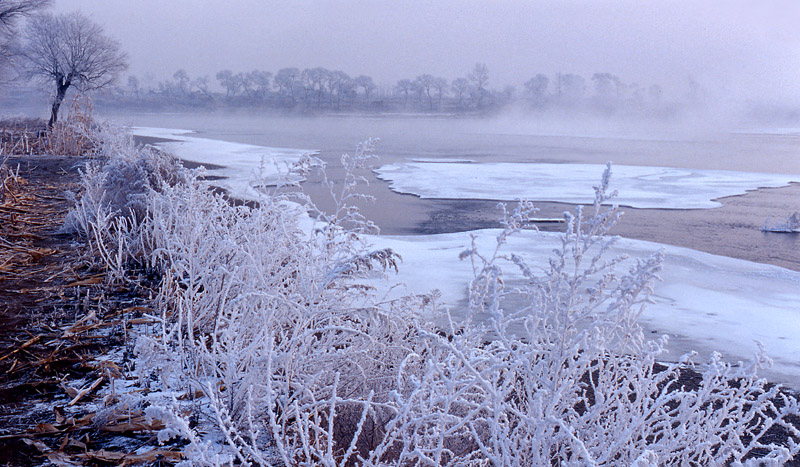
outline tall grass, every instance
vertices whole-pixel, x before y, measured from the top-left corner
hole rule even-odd
[[[135,147],[128,136],[102,134],[98,137],[108,162],[84,171],[83,192],[69,221],[101,255],[114,280],[125,280],[125,268],[133,263],[160,270],[162,279],[156,302],[158,330],[138,340],[136,369],[144,384],[155,390],[148,413],[166,424],[158,439],[184,438],[185,465],[522,465],[703,465],[763,462],[778,464],[798,453],[800,434],[790,422],[798,412],[798,401],[756,377],[763,355],[748,366],[732,366],[717,357],[700,366],[691,354],[676,363],[658,362],[667,339],[647,340],[637,322],[661,267],[661,254],[637,261],[629,270],[621,270],[621,258],[607,258],[618,209],[603,207],[609,200],[610,166],[596,189],[596,201],[591,214],[580,208],[566,216],[566,231],[545,272],[534,272],[524,259],[506,250],[506,240],[520,229],[534,209],[528,202],[504,216],[504,225],[492,252],[472,247],[461,254],[474,268],[467,319],[456,323],[431,295],[385,301],[360,280],[399,266],[394,251],[370,249],[358,230],[366,225],[349,202],[358,183],[356,171],[371,152],[366,144],[352,158],[336,212],[310,228],[301,207],[266,191],[255,206],[234,206],[158,152]],[[515,294],[526,297],[524,306],[507,307],[504,268],[519,268],[528,280]],[[780,428],[788,436],[779,444],[766,435]]]

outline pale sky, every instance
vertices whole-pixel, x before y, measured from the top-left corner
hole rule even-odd
[[[158,80],[169,77],[182,67],[192,76],[213,75],[221,69],[275,71],[284,67],[323,67],[343,70],[351,75],[366,74],[387,85],[425,72],[451,79],[465,75],[477,61],[488,64],[491,87],[500,88],[507,84],[519,85],[537,73],[573,72],[589,79],[594,72],[611,72],[626,81],[646,86],[655,82],[675,92],[686,92],[689,74],[706,88],[718,89],[720,94],[773,100],[800,99],[800,1],[792,0],[411,0],[398,1],[335,0],[55,0],[56,11],[82,10],[119,41],[130,56],[130,73],[143,77],[150,72]]]

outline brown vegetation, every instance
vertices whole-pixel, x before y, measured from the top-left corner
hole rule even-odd
[[[114,385],[124,380],[125,368],[112,360],[102,361],[96,358],[122,349],[124,361],[132,344],[128,334],[130,326],[148,322],[142,315],[147,309],[139,291],[129,287],[110,290],[104,284],[105,274],[90,261],[72,236],[60,233],[64,217],[72,205],[65,192],[74,190],[82,160],[72,156],[15,155],[0,158],[0,179],[3,189],[0,201],[0,465],[33,465],[51,463],[58,465],[131,465],[163,459],[176,460],[180,455],[161,449],[133,456],[131,446],[147,444],[151,430],[162,428],[148,423],[139,408],[129,407],[124,412]],[[14,121],[1,124],[4,145],[24,154],[53,144],[54,135],[35,134],[36,121]],[[67,139],[65,130],[58,144],[79,141],[75,135]]]

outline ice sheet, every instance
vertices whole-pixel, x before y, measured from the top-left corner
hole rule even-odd
[[[296,161],[304,154],[315,153],[316,151],[258,146],[196,137],[191,130],[139,127],[130,129],[135,136],[169,139],[174,141],[153,143],[154,145],[174,154],[178,158],[200,164],[211,164],[222,167],[211,171],[212,175],[224,177],[212,183],[228,191],[231,196],[242,199],[256,199],[258,195],[254,187],[262,181],[268,184],[274,184],[279,180],[279,173],[285,173],[290,165]]]
[[[764,343],[775,364],[773,370],[764,373],[772,379],[800,387],[800,297],[800,273],[777,267],[708,254],[688,249],[635,240],[621,239],[610,254],[626,253],[633,258],[646,256],[664,247],[666,255],[660,283],[655,288],[655,304],[650,305],[642,317],[642,325],[655,336],[667,333],[671,339],[671,357],[676,358],[686,351],[698,350],[705,359],[711,350],[721,351],[727,360],[748,360],[756,350],[754,338]],[[507,198],[551,199],[574,202],[588,202],[603,169],[601,165],[513,164],[408,163],[381,168],[382,173],[412,183],[412,177],[422,176],[421,186],[433,191],[448,191],[450,197],[466,198],[483,197],[499,198],[493,191],[513,188],[520,180],[525,189]],[[621,204],[639,203],[651,198],[658,200],[654,207],[714,206],[710,199],[762,186],[780,186],[800,177],[732,172],[615,166],[612,185],[620,191]],[[403,257],[399,275],[390,278],[391,283],[404,282],[409,292],[424,293],[436,288],[442,291],[442,300],[457,316],[464,306],[472,273],[469,262],[458,260],[458,254],[470,246],[470,232],[426,236],[390,237],[369,236],[375,248],[392,248]],[[190,136],[192,131],[154,128],[134,128],[134,134],[176,140],[158,145],[186,160],[227,166],[212,173],[229,177],[216,182],[231,190],[234,195],[246,198],[253,194],[250,182],[263,157],[274,170],[273,162],[291,162],[307,151],[265,147],[211,140]],[[559,241],[558,234],[524,231],[510,238],[506,250],[523,256],[534,269],[543,270]],[[480,248],[487,252],[492,247],[498,230],[474,230]],[[513,265],[507,265],[507,284],[512,286],[522,280]],[[457,179],[459,176],[480,178],[481,173],[498,178],[493,183]],[[303,215],[303,226],[310,231],[314,221]],[[553,198],[531,195],[534,189],[550,194]],[[701,191],[706,182],[715,188]],[[541,170],[535,182],[530,178]],[[459,196],[458,189],[464,189],[467,193]]]
[[[707,359],[712,349],[721,352],[727,361],[749,361],[757,349],[755,339],[765,344],[768,354],[775,362],[774,368],[763,373],[774,380],[800,387],[800,314],[800,273],[777,267],[703,253],[695,250],[621,238],[608,257],[626,253],[632,259],[645,257],[663,248],[666,254],[660,281],[655,287],[654,304],[649,305],[640,320],[651,337],[670,335],[670,359],[676,359],[686,352],[697,349],[703,359]],[[425,293],[436,287],[441,291],[444,304],[457,316],[462,315],[467,297],[467,289],[472,273],[469,260],[459,261],[458,254],[470,246],[470,232],[428,236],[371,237],[375,247],[395,249],[403,258],[399,274],[391,279],[406,283],[408,292]],[[526,259],[534,271],[544,271],[552,251],[560,245],[559,234],[524,231],[511,238],[503,251],[516,253]],[[499,230],[472,231],[484,253],[489,251]],[[506,283],[510,288],[524,280],[514,265],[505,264]]]
[[[425,198],[515,200],[521,199],[573,203],[592,203],[594,195],[593,186],[597,185],[605,167],[597,164],[494,163],[443,163],[406,162],[382,166],[375,170],[378,177],[389,182],[392,190],[416,195]],[[711,170],[701,170],[638,166],[614,165],[612,169],[612,185],[620,194],[615,200],[619,205],[640,208],[684,209],[713,208],[722,205],[714,200],[721,197],[741,194],[757,188],[785,186],[793,181],[800,181],[800,175],[789,175]]]

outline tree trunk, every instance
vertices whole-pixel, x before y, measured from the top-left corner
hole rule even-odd
[[[70,82],[66,82],[57,84],[57,93],[52,105],[51,111],[51,115],[50,119],[48,123],[48,128],[52,129],[58,119],[58,115],[60,107],[65,97],[66,92],[70,86]]]

